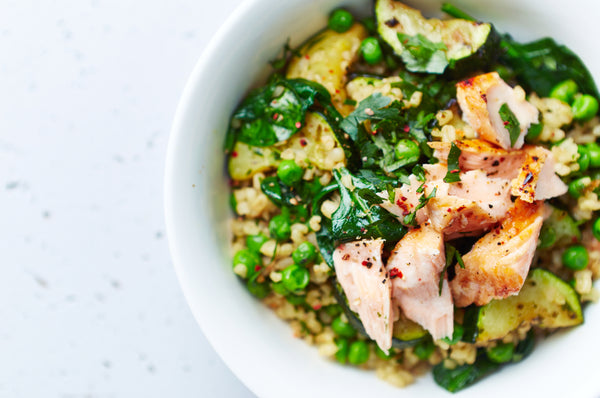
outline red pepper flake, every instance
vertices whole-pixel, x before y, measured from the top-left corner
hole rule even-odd
[[[313,309],[314,310],[318,310],[322,308],[322,304],[316,304],[312,307]]]
[[[256,272],[260,271],[262,267],[261,266],[257,264],[254,269]]]
[[[410,131],[410,127],[409,125],[405,125],[403,129],[404,131],[404,132],[408,133]]]
[[[454,169],[449,172],[451,173],[457,173],[461,170],[458,169]]]
[[[307,145],[307,141],[305,139],[301,139],[300,141],[300,145],[303,147]]]
[[[372,267],[373,263],[369,261],[365,261],[367,260],[363,261],[362,260],[362,265],[368,268],[369,270]]]
[[[301,122],[296,122],[295,125],[295,127],[299,129],[302,125]]]
[[[235,158],[236,157],[238,156],[238,153],[235,151],[234,150],[231,154],[231,156]]]
[[[333,74],[334,72],[331,68],[329,71],[330,74]]]
[[[338,94],[340,93],[340,90],[339,89],[335,89],[335,93]]]
[[[273,116],[273,120],[277,120],[277,119],[279,116],[278,112],[277,114],[276,112]]]
[[[503,124],[505,126],[507,126],[509,123],[509,121],[504,121]]]
[[[304,57],[306,58],[304,59],[308,59],[306,60],[310,59],[310,57],[307,53]]]
[[[363,233],[367,230],[366,229],[365,227],[361,227],[361,233]]]
[[[373,130],[375,131],[371,131],[373,132],[370,134],[375,135],[378,133],[378,130]]]
[[[393,268],[389,271],[389,275],[390,279],[393,279],[397,277],[403,278],[403,275],[401,271],[396,268]]]

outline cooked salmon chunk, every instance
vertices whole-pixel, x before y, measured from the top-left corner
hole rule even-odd
[[[506,149],[515,148],[521,148],[524,142],[524,138],[530,125],[538,122],[539,112],[533,105],[526,101],[523,89],[514,89],[504,82],[496,72],[492,72],[474,77],[461,82],[457,83],[457,100],[462,111],[464,118],[478,134],[480,138]],[[519,135],[512,146],[510,134],[499,112],[503,104],[507,104],[519,123]]]
[[[543,200],[562,195],[566,193],[568,189],[567,185],[554,172],[555,162],[551,151],[539,146],[528,146],[524,148],[525,157],[524,161],[519,170],[519,174],[512,182],[512,194],[519,197],[523,200],[531,203],[535,200]]]
[[[517,199],[505,220],[496,228],[477,241],[471,250],[463,256],[464,268],[455,266],[455,277],[450,283],[454,302],[457,307],[465,307],[473,303],[479,306],[484,305],[494,299],[501,299],[518,293],[522,287],[529,270],[534,254],[543,220],[544,206],[541,202],[530,203]]]
[[[407,233],[396,245],[388,261],[387,268],[392,284],[393,301],[399,306],[406,317],[418,323],[430,332],[434,340],[453,335],[453,304],[446,276],[444,274],[441,295],[439,289],[440,276],[445,264],[445,254],[442,234],[426,223],[419,228],[414,229]]]
[[[347,298],[350,309],[358,314],[366,331],[370,338],[376,341],[378,345],[383,351],[387,352],[391,348],[393,315],[391,292],[391,283],[387,275],[386,269],[382,261],[381,254],[384,241],[378,238],[377,240],[364,240],[342,244],[336,248],[333,254],[333,260],[337,278]]]

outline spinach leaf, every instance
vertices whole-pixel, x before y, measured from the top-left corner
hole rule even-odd
[[[418,211],[422,208],[427,205],[427,204],[431,198],[435,197],[437,190],[436,186],[428,196],[424,194],[420,196],[418,204],[413,211],[404,217],[403,222],[405,225],[412,226],[416,226],[416,215]],[[418,193],[422,193],[424,185],[423,183],[417,190]]]
[[[346,169],[334,170],[334,175],[339,187],[341,199],[339,208],[333,213],[331,221],[331,235],[338,242],[370,238],[383,238],[394,242],[399,241],[406,232],[406,228],[389,212],[367,199],[373,199],[368,195],[364,194],[366,190],[377,192],[375,186],[365,178],[351,175]],[[342,176],[349,176],[355,188],[351,191],[342,184]],[[363,197],[358,193],[363,192]]]
[[[533,350],[535,346],[535,334],[533,329],[530,329],[527,333],[525,339],[519,342],[515,348],[513,355],[512,362],[519,362],[527,357]]]
[[[451,392],[456,392],[474,383],[481,378],[499,368],[500,365],[490,361],[485,354],[485,349],[479,349],[476,361],[471,365],[467,364],[458,366],[452,370],[444,367],[443,362],[433,367],[433,376],[436,383],[440,386]]]
[[[445,254],[446,260],[445,265],[440,274],[439,283],[439,295],[441,296],[443,285],[444,277],[446,274],[449,267],[454,264],[454,260],[458,261],[459,266],[464,269],[465,267],[462,257],[459,251],[453,246],[449,244],[445,244]]]
[[[408,70],[414,72],[423,72],[435,74],[442,74],[449,63],[447,59],[445,51],[447,48],[443,42],[433,43],[422,34],[418,34],[414,36],[406,35],[408,34],[398,33],[398,37],[404,47],[401,56]]]
[[[567,79],[574,79],[582,93],[588,94],[600,99],[597,87],[591,74],[579,57],[566,46],[557,44],[552,38],[544,38],[528,43],[522,44],[515,41],[509,36],[505,34],[500,43],[502,53],[499,59],[500,63],[511,68],[517,81],[528,91],[534,91],[542,97],[548,96],[555,85]]]
[[[499,114],[504,123],[505,128],[509,131],[511,146],[513,148],[521,132],[520,128],[520,124],[517,118],[510,108],[507,103],[503,103],[499,110]]]
[[[360,124],[367,120],[382,120],[396,117],[399,113],[399,110],[394,108],[385,108],[392,102],[391,98],[384,96],[380,93],[377,92],[361,101],[356,109],[340,123],[340,126],[355,142],[358,137],[358,129]]]
[[[330,95],[324,87],[316,83],[303,79],[283,79],[275,75],[271,82],[264,86],[256,89],[251,92],[233,114],[231,121],[227,139],[227,148],[231,149],[234,143],[239,140],[249,145],[263,147],[272,145],[278,142],[287,140],[301,128],[305,120],[306,111],[318,102],[326,104],[331,104]]]
[[[460,172],[459,161],[461,153],[461,150],[456,146],[454,142],[452,142],[447,161],[448,165],[448,170],[443,180],[444,182],[451,183],[460,181]]]

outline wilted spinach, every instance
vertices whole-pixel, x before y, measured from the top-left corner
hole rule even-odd
[[[483,377],[499,368],[500,365],[489,360],[485,353],[485,349],[479,349],[476,361],[472,365],[467,364],[461,365],[451,369],[444,367],[444,361],[433,367],[433,376],[436,383],[440,386],[451,392],[456,392],[474,383]]]
[[[445,70],[449,63],[446,54],[447,46],[442,42],[434,43],[421,33],[412,36],[398,32],[398,38],[405,48],[401,55],[407,70],[414,72],[423,72],[435,74],[442,74]]]

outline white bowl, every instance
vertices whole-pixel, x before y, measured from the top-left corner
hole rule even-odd
[[[326,24],[327,14],[336,6],[343,4],[356,11],[367,13],[372,1],[306,0],[248,0],[233,13],[211,42],[199,61],[185,89],[177,111],[169,143],[165,183],[166,220],[169,241],[176,272],[193,313],[214,348],[237,376],[260,397],[303,397],[430,396],[446,394],[429,376],[422,377],[413,385],[401,391],[378,379],[374,373],[341,366],[320,357],[314,348],[293,337],[289,326],[251,297],[232,272],[228,248],[229,189],[224,171],[223,142],[230,114],[249,88],[265,76],[268,70],[267,61],[273,59],[289,36],[295,45]],[[600,397],[600,304],[585,309],[585,325],[557,335],[538,345],[531,356],[522,363],[507,367],[460,393],[464,397],[490,397],[510,395]],[[481,19],[492,22],[502,31],[508,31],[522,41],[549,35],[566,44],[579,54],[600,82],[600,53],[597,49],[600,26],[597,21],[600,5],[594,0],[572,0],[568,6],[561,0],[504,0],[500,1],[456,0],[455,4]],[[411,5],[438,14],[440,1],[413,1]]]

